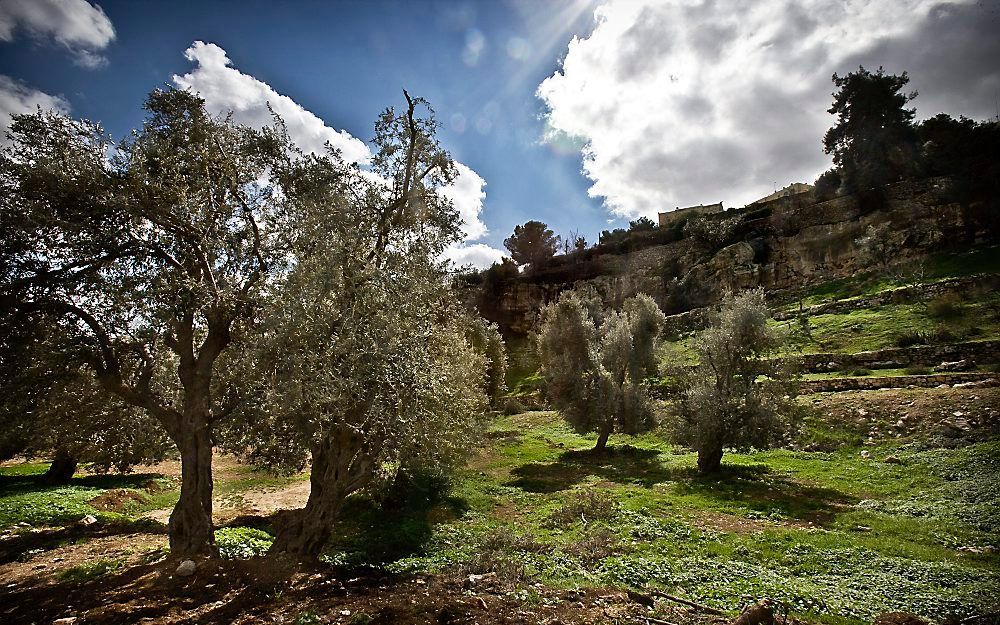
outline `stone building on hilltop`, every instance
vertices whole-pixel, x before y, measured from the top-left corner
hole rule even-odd
[[[666,227],[680,219],[699,215],[719,213],[724,210],[721,202],[709,205],[701,205],[679,208],[673,211],[663,212],[658,213],[658,223],[659,227]]]

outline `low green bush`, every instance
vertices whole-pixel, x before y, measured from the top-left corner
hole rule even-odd
[[[216,541],[221,557],[225,559],[244,559],[264,555],[270,547],[274,540],[271,535],[260,529],[245,527],[227,527],[216,530],[215,535]]]
[[[921,332],[915,332],[911,331],[897,335],[894,341],[895,346],[902,348],[918,345],[924,345],[928,344],[928,338],[926,334]]]

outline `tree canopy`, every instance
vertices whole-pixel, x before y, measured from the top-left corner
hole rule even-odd
[[[701,472],[713,472],[719,470],[724,448],[765,448],[780,440],[788,428],[788,418],[794,413],[788,400],[791,393],[787,375],[773,356],[780,345],[780,337],[767,323],[769,316],[762,288],[735,295],[726,295],[710,327],[700,333],[694,344],[699,363],[693,372],[681,373],[683,391],[680,396],[679,407],[681,419],[679,433],[681,441],[691,445],[698,453],[698,467]]]
[[[841,77],[835,73],[832,79],[838,91],[833,94],[834,100],[828,112],[837,116],[834,126],[829,129],[823,139],[824,151],[832,156],[848,192],[862,191],[896,181],[913,173],[917,156],[915,132],[912,123],[916,110],[905,106],[918,94],[901,92],[909,81],[906,71],[899,75],[886,74],[881,67],[875,72],[860,68]]]
[[[181,455],[181,494],[169,522],[171,552],[181,555],[215,553],[212,519],[212,448],[219,444],[271,468],[299,467],[310,458],[312,489],[307,506],[279,530],[275,550],[316,556],[344,498],[395,466],[447,467],[463,454],[486,403],[485,357],[473,347],[469,320],[452,293],[441,253],[460,238],[458,213],[438,189],[454,180],[455,166],[435,138],[436,123],[426,101],[406,95],[405,110],[385,109],[374,127],[375,154],[369,170],[345,163],[337,151],[307,155],[290,141],[280,122],[259,131],[207,113],[199,96],[173,89],[150,94],[144,127],[117,145],[97,125],[46,112],[14,117],[11,146],[0,157],[0,264],[4,337],[13,345],[32,341],[31,332],[46,331],[46,347],[69,364],[59,383],[95,399],[93,414],[114,406],[116,427],[124,427],[135,412],[168,436]],[[115,430],[105,419],[93,419],[107,436]],[[53,384],[43,401],[54,402]]]
[[[596,432],[598,436],[595,450],[603,450],[611,433],[616,431],[633,435],[650,429],[654,423],[652,408],[642,382],[656,370],[655,350],[664,316],[651,298],[643,294],[627,299],[620,311],[605,311],[595,292],[567,291],[543,310],[541,327],[538,337],[538,350],[548,398],[575,430],[581,433]]]
[[[510,251],[512,260],[519,265],[530,265],[535,268],[541,265],[555,254],[559,246],[560,238],[542,222],[532,220],[516,226],[512,235],[504,241],[505,247]]]

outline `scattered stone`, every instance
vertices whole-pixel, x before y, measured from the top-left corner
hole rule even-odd
[[[905,365],[896,361],[888,360],[886,361],[880,361],[872,362],[870,368],[875,369],[896,369],[901,368]]]
[[[861,458],[867,459],[871,457],[871,452],[867,450],[862,450],[860,453]]]
[[[54,620],[52,625],[73,625],[77,621],[77,617],[66,617]]]
[[[345,610],[342,610],[338,613],[342,616],[349,616],[351,615],[351,611],[347,609],[343,609]]]
[[[947,362],[943,362],[936,366],[934,370],[941,372],[951,372],[964,371],[972,367],[970,362],[964,359],[959,361]]]
[[[79,522],[80,525],[87,526],[97,523],[98,519],[92,515],[88,514],[81,518]]]
[[[188,577],[194,575],[197,568],[196,563],[192,560],[183,560],[180,564],[176,570],[176,574],[181,577]]]
[[[863,408],[859,408],[858,411],[857,411],[860,416],[866,416],[868,415],[868,411],[867,410]]]
[[[884,459],[884,462],[890,464],[901,464],[901,459],[894,455],[890,455]]]

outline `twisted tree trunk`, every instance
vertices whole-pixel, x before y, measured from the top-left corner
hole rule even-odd
[[[310,494],[305,507],[289,515],[288,519],[277,528],[277,536],[270,550],[271,554],[285,553],[301,560],[315,559],[320,555],[331,535],[333,525],[340,513],[347,496],[366,485],[373,475],[373,464],[369,456],[364,452],[361,436],[344,428],[337,428],[313,449],[310,477]]]
[[[714,447],[710,448],[705,448],[698,450],[697,464],[699,473],[704,474],[717,472],[721,466],[721,460],[723,456],[723,451],[722,447]]]
[[[181,453],[182,477],[180,497],[170,516],[169,523],[169,542],[171,553],[182,556],[201,555],[214,555],[218,552],[215,543],[212,516],[212,495],[213,491],[212,468],[212,445],[206,420],[201,425],[184,432],[177,444]]]
[[[593,450],[598,453],[602,453],[606,451],[607,443],[611,433],[611,428],[607,427],[602,427],[599,434],[596,444]]]
[[[43,481],[48,484],[65,484],[69,482],[73,476],[78,465],[78,459],[72,455],[69,451],[64,448],[60,447],[56,451],[53,461],[49,468],[43,476]]]

